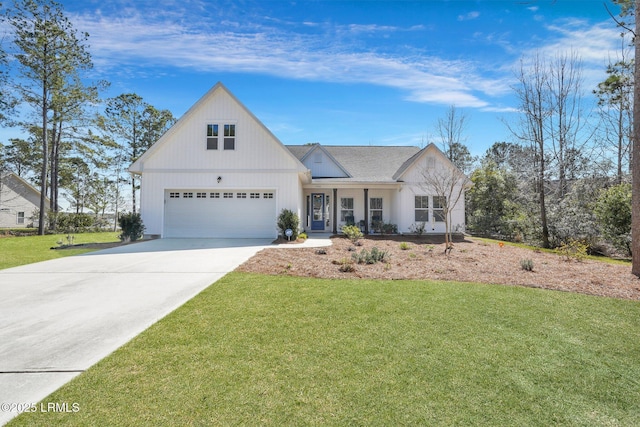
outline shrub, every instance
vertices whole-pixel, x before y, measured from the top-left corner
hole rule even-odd
[[[352,261],[345,257],[340,262],[340,264],[339,271],[344,272],[354,272],[355,268]]]
[[[418,236],[422,236],[424,233],[426,229],[426,222],[419,222],[412,224],[409,229],[411,233],[415,234]]]
[[[145,227],[142,221],[141,217],[139,213],[126,213],[120,215],[118,219],[119,224],[121,229],[121,234],[119,235],[119,239],[124,242],[129,241],[135,241],[143,237]]]
[[[376,262],[380,262],[384,261],[388,252],[379,250],[377,247],[373,247],[370,252],[365,249],[363,249],[360,253],[356,253],[352,254],[352,257],[355,262],[359,264],[375,264]]]
[[[520,265],[522,269],[523,270],[531,272],[534,268],[534,264],[532,260],[530,259],[523,259],[520,261]]]
[[[56,229],[65,233],[79,233],[92,231],[96,226],[95,216],[85,213],[74,213],[58,212],[58,213],[49,213],[50,219],[54,222],[55,220]]]
[[[410,245],[406,242],[401,242],[400,245],[400,249],[402,250],[406,250],[410,249]]]
[[[579,240],[570,240],[569,243],[562,243],[561,246],[556,249],[555,252],[562,257],[567,261],[571,261],[573,259],[580,262],[584,260],[587,256],[589,245]]]
[[[283,237],[287,237],[285,233],[287,229],[291,229],[293,233],[291,237],[292,241],[293,240],[297,239],[299,231],[299,223],[300,223],[298,215],[292,211],[288,209],[283,209],[278,217],[277,225],[280,230]]]
[[[602,190],[594,206],[595,215],[604,235],[617,249],[622,250],[626,255],[631,255],[631,185],[624,183],[613,187],[606,190]]]
[[[381,221],[374,221],[372,224],[372,230],[377,233],[384,234],[397,234],[398,230],[397,225],[395,224],[389,223],[385,223]]]
[[[360,230],[360,228],[354,225],[347,225],[342,227],[342,233],[354,243],[356,243],[362,236],[363,238],[363,234]]]
[[[307,238],[308,240],[308,236],[307,234],[303,232],[298,235],[298,238],[306,240]]]

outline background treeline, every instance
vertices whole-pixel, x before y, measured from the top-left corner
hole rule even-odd
[[[137,179],[126,171],[128,167],[176,121],[170,111],[157,109],[134,93],[127,93],[104,100],[99,95],[110,86],[107,81],[91,81],[92,60],[88,45],[89,34],[77,31],[65,14],[62,5],[50,0],[16,0],[6,7],[0,2],[0,24],[8,29],[0,49],[0,125],[21,128],[20,135],[0,144],[0,191],[2,191],[2,175],[11,171],[40,188],[41,198],[34,222],[40,234],[57,229],[63,215],[59,215],[62,204],[66,203],[75,214],[91,212],[100,224],[110,215],[110,223],[115,229],[119,213],[125,209],[136,210]]]
[[[523,58],[515,74],[513,88],[518,104],[505,122],[513,137],[511,141],[494,143],[479,159],[470,155],[465,136],[467,117],[453,106],[434,124],[445,154],[470,177],[474,185],[466,194],[467,230],[472,233],[554,247],[571,240],[582,240],[594,251],[630,254],[630,173],[632,138],[634,63],[630,50],[631,42],[622,37],[620,50],[606,67],[606,79],[593,87],[585,87],[580,58],[572,52]],[[135,211],[138,182],[126,169],[176,121],[171,112],[155,108],[133,92],[106,99],[100,98],[110,82],[91,80],[92,61],[86,33],[78,33],[65,14],[61,5],[51,0],[16,0],[7,7],[0,3],[2,26],[8,30],[0,47],[0,125],[20,127],[21,135],[4,142],[0,149],[0,176],[9,170],[38,186],[42,195],[36,221],[40,234],[57,228],[63,201],[77,214],[90,213],[94,218],[107,219],[115,229],[118,215],[123,209]]]

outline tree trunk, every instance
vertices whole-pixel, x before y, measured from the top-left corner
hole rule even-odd
[[[47,125],[48,127],[47,116],[48,109],[47,100],[47,85],[45,81],[43,85],[42,106],[42,149],[43,155],[40,180],[41,178],[39,211],[38,230],[38,235],[45,235],[45,216],[47,207],[46,204],[47,180],[48,147],[47,138]]]
[[[640,61],[636,60],[634,66],[635,81],[634,90],[634,96],[632,154],[632,225],[631,229],[632,235],[632,273],[640,278],[640,80]],[[640,42],[636,38],[635,42],[635,57],[640,59]],[[640,32],[640,20],[636,19],[636,37]],[[635,11],[640,11],[640,0],[635,0]]]

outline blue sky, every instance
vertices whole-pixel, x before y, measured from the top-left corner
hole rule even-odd
[[[243,0],[227,1],[177,0],[129,1],[61,0],[65,10],[77,29],[90,33],[89,45],[95,66],[92,77],[109,80],[112,84],[105,97],[133,91],[158,108],[170,109],[178,118],[219,80],[224,83],[285,145],[311,142],[340,145],[421,145],[438,139],[435,124],[452,104],[469,118],[466,143],[474,154],[482,154],[493,142],[512,139],[503,121],[515,120],[516,101],[513,96],[514,72],[521,59],[537,52],[550,56],[573,49],[583,60],[584,89],[587,96],[604,77],[608,61],[615,58],[622,44],[619,33],[601,0],[513,1],[263,1]],[[617,14],[617,7],[608,2],[612,11]]]

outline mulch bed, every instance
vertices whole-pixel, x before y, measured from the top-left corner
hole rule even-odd
[[[273,275],[282,275],[336,279],[354,278],[375,279],[448,280],[522,286],[549,289],[625,299],[640,300],[640,279],[631,274],[631,266],[612,264],[594,260],[568,261],[556,254],[495,243],[488,243],[468,237],[457,239],[450,254],[445,254],[445,245],[440,237],[390,236],[368,236],[360,240],[361,246],[354,246],[352,242],[341,236],[333,236],[331,246],[324,248],[269,248],[263,250],[239,267],[237,271],[252,272]],[[352,264],[353,272],[342,272],[341,265],[352,262],[352,254],[364,250],[370,251],[374,246],[387,253],[384,261],[373,264]],[[524,259],[532,260],[534,266],[533,271],[524,271],[520,263]],[[401,249],[401,242],[406,242],[407,249]]]

